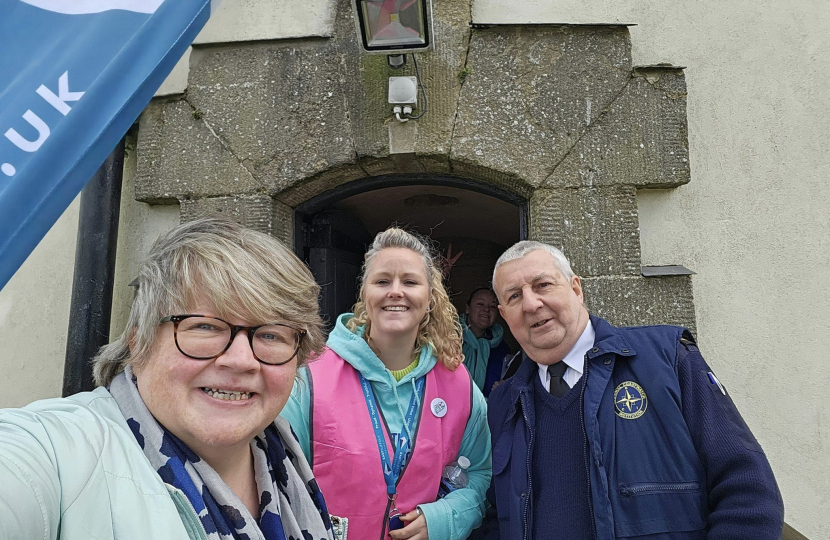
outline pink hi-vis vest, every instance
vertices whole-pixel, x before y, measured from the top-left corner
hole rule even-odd
[[[332,515],[348,518],[348,539],[373,540],[380,538],[385,523],[388,499],[377,442],[357,371],[329,348],[318,359],[309,363],[312,408],[311,415],[312,469],[319,486],[325,497],[328,510]],[[412,511],[418,504],[435,502],[444,466],[457,459],[465,429],[471,413],[471,380],[466,369],[449,370],[439,361],[427,374],[419,421],[414,431],[414,445],[410,459],[403,470],[397,486],[397,507],[402,514]],[[430,406],[435,398],[441,398],[446,404],[446,416],[437,417]],[[385,435],[390,460],[394,454],[387,428]]]

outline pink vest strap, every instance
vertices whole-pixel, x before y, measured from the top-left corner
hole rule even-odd
[[[381,536],[388,501],[378,448],[357,371],[329,348],[320,357],[309,364],[312,391],[311,416],[312,468],[331,514],[349,519],[349,539],[372,540]],[[399,480],[397,488],[397,507],[403,514],[411,511],[419,504],[436,501],[443,467],[457,458],[471,410],[471,380],[466,369],[449,370],[439,361],[427,374],[421,413],[415,432],[415,440],[412,455]],[[446,415],[439,418],[433,413],[430,405],[435,398],[442,398],[446,404]],[[390,456],[395,455],[387,432],[386,441]]]

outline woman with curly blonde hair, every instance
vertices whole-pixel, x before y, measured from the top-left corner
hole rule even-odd
[[[484,509],[484,496],[491,477],[490,446],[485,400],[465,369],[458,369],[462,359],[462,335],[457,313],[449,300],[438,265],[425,241],[402,229],[391,228],[378,234],[365,256],[359,298],[352,313],[341,314],[327,342],[327,349],[303,371],[282,414],[292,425],[326,499],[330,513],[339,517],[347,538],[435,540],[462,540],[480,523]],[[442,486],[441,479],[445,466],[457,462],[466,467],[467,486]]]

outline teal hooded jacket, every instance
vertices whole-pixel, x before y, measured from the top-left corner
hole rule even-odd
[[[490,433],[487,423],[486,401],[478,388],[473,384],[472,393],[471,414],[464,433],[459,454],[468,458],[472,464],[468,470],[469,483],[466,488],[457,490],[432,503],[419,505],[426,519],[430,540],[462,540],[468,537],[471,530],[480,524],[484,511],[485,494],[492,475]],[[407,407],[414,391],[415,381],[434,367],[437,360],[430,347],[423,348],[417,367],[398,382],[363,339],[363,327],[353,334],[344,324],[353,316],[347,313],[340,316],[327,342],[327,346],[363,375],[370,383],[390,430],[398,434],[403,428],[403,412]],[[311,397],[307,380],[307,370],[300,370],[289,400],[281,415],[289,421],[297,436],[307,459],[311,458],[310,421],[309,413]],[[349,425],[344,418],[344,427]]]

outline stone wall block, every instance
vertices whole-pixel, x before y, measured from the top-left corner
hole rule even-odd
[[[272,223],[271,234],[283,242],[287,247],[293,251],[294,245],[294,220],[295,216],[293,208],[274,199],[272,206]]]
[[[589,186],[623,184],[654,188],[674,187],[690,182],[685,80],[681,70],[668,68],[643,68],[634,70],[634,76],[621,94],[597,119],[547,180],[545,185],[564,186]]]
[[[298,183],[286,190],[274,195],[275,199],[289,206],[294,207],[314,197],[345,183],[368,176],[366,172],[359,164],[353,163],[330,169],[303,182]]]
[[[418,159],[425,173],[444,174],[452,174],[452,169],[447,154],[419,154]]]
[[[186,199],[181,201],[180,212],[180,219],[182,223],[194,220],[205,215],[216,214],[225,215],[247,227],[270,234],[272,229],[272,199],[267,196],[257,195],[259,196],[241,196],[195,199]]]
[[[529,235],[531,239],[543,241],[562,249],[577,274],[585,276],[641,275],[640,247],[635,187],[621,186],[602,188],[557,189],[537,190],[530,199],[529,209],[530,219]]]
[[[174,203],[178,199],[246,193],[262,190],[262,186],[227,148],[202,119],[197,119],[193,109],[184,100],[172,101],[152,101],[141,115],[137,146],[137,168],[135,184],[135,200],[151,203]]]
[[[418,122],[418,138],[415,152],[420,155],[431,154],[448,154],[452,144],[452,136],[455,123],[459,97],[465,76],[464,71],[471,32],[471,0],[455,0],[449,1],[433,2],[435,47],[432,51],[417,55],[422,78],[429,100],[429,111]],[[418,101],[418,111],[423,110],[424,104],[423,97],[419,92]]]
[[[499,187],[525,198],[529,198],[534,191],[534,187],[516,175],[489,168],[475,163],[454,160],[450,162],[452,175],[460,177],[474,180]]]
[[[355,160],[348,115],[339,76],[338,56],[330,40],[310,39],[257,44],[233,45],[197,50],[193,54],[199,56],[192,67],[187,99],[215,132],[266,186],[271,194],[277,193],[304,179]]]
[[[536,187],[543,182],[601,112],[614,100],[631,76],[630,36],[626,27],[499,26],[473,30],[466,66],[466,78],[460,96],[451,157],[454,161],[471,163],[523,178]]]
[[[205,215],[216,214],[225,215],[247,227],[269,234],[279,239],[291,249],[293,245],[294,213],[292,208],[267,196],[259,195],[255,196],[242,196],[195,199],[186,199],[181,201],[180,212],[180,219],[182,223],[194,220]]]
[[[653,277],[615,277],[590,277],[582,279],[582,284],[586,305],[592,313],[607,319],[615,325],[626,326],[665,324],[677,325],[687,327],[695,334],[696,324],[691,276]]]
[[[338,70],[350,123],[351,136],[353,141],[353,152],[358,156],[368,156],[381,157],[388,155],[388,131],[385,123],[391,119],[391,107],[388,103],[388,77],[396,75],[410,75],[402,70],[394,70],[388,67],[385,55],[367,55],[359,44],[355,28],[354,11],[351,5],[353,0],[337,0],[336,5],[334,45],[338,63]]]

